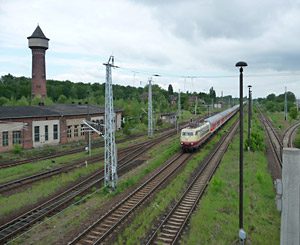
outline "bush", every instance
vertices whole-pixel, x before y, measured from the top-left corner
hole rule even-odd
[[[80,203],[80,199],[82,199],[78,196],[76,197],[75,197],[74,201],[76,205],[79,205]]]
[[[258,130],[253,130],[250,135],[250,150],[253,151],[264,151],[266,147],[264,142],[264,138],[261,132],[257,131]],[[247,151],[248,149],[248,136],[244,141],[244,150]]]
[[[123,133],[128,136],[131,135],[130,125],[128,124],[126,124],[123,130]]]
[[[16,154],[22,154],[23,153],[21,145],[17,144],[14,144],[14,146],[13,153]]]
[[[221,192],[222,190],[223,183],[222,179],[218,179],[214,177],[213,177],[211,182],[212,186],[212,189],[216,192]]]
[[[296,147],[300,149],[300,134],[294,141],[294,143],[295,147]]]
[[[158,126],[162,126],[163,122],[162,123],[162,119],[158,118],[160,119],[157,119],[156,125]]]

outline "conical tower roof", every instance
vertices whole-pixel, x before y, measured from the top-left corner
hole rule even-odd
[[[31,36],[27,37],[28,39],[33,38],[38,38],[45,39],[49,41],[50,39],[47,38],[44,34],[39,26],[39,24]]]

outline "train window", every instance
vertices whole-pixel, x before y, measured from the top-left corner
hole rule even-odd
[[[182,132],[182,136],[193,136],[193,132]]]

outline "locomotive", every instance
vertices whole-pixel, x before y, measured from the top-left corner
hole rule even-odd
[[[204,142],[216,131],[228,120],[238,111],[239,105],[237,105],[233,107],[223,111],[211,117],[207,118],[203,122],[196,124],[191,124],[186,128],[182,129],[180,139],[180,146],[183,151],[187,152],[191,152],[196,149]]]

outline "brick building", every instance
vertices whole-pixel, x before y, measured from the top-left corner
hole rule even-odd
[[[42,106],[13,106],[1,107],[0,114],[0,137],[1,142],[0,147],[0,152],[5,152],[13,149],[13,144],[20,144],[23,149],[27,149],[60,144],[81,140],[86,138],[83,120],[87,120],[88,116],[87,110],[89,110],[90,121],[97,123],[98,130],[104,132],[104,123],[105,107],[85,104],[57,104],[59,105]],[[115,118],[116,130],[120,130],[123,109],[119,109],[115,108]]]

